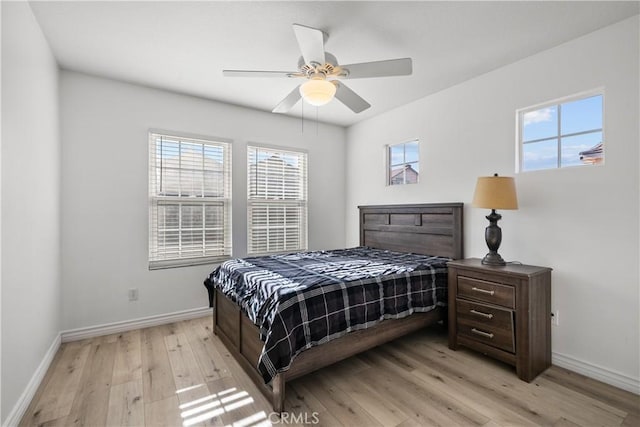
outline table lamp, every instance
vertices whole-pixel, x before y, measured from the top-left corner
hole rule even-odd
[[[501,266],[506,265],[505,261],[497,252],[502,240],[502,232],[497,223],[502,217],[500,214],[496,213],[496,209],[501,209],[514,210],[518,208],[514,177],[501,177],[494,173],[494,176],[484,177],[478,177],[472,204],[474,207],[491,209],[491,213],[486,216],[490,223],[485,232],[485,237],[489,252],[482,260],[482,264]]]

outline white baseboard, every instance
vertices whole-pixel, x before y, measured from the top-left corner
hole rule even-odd
[[[4,422],[3,426],[17,426],[24,415],[37,390],[44,378],[61,344],[61,336],[58,332],[52,343],[32,377],[28,383],[25,389]]]
[[[176,312],[123,321],[100,325],[63,331],[61,333],[62,343],[67,342],[74,341],[122,332],[165,324],[201,317],[212,314],[212,308],[206,307],[202,308],[192,309]]]
[[[552,364],[575,372],[633,393],[640,394],[640,379],[631,377],[621,373],[569,356],[554,352],[552,355]]]

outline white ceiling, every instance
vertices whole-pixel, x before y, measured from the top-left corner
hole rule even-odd
[[[390,2],[122,2],[79,2],[31,2],[32,8],[61,67],[106,77],[269,111],[300,82],[296,79],[242,78],[223,77],[221,69],[295,70],[300,55],[291,24],[298,23],[321,29],[330,35],[325,47],[343,64],[407,57],[413,58],[413,76],[350,80],[345,82],[373,106],[357,115],[335,100],[317,111],[319,120],[346,126],[428,95],[639,13],[639,2]],[[300,116],[303,103],[298,103],[290,114]],[[305,106],[304,114],[315,117],[315,107]]]

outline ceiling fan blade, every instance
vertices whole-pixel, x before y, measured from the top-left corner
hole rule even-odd
[[[301,95],[299,90],[299,86],[297,86],[271,111],[274,113],[286,113],[292,109],[295,105],[301,98]]]
[[[233,70],[223,70],[223,75],[226,77],[289,77],[287,78],[296,77],[304,77],[304,74],[297,72],[277,71],[273,71]]]
[[[317,63],[321,65],[325,65],[324,35],[325,35],[321,30],[297,24],[293,24],[293,27],[298,44],[305,62],[307,64]]]
[[[336,92],[335,97],[354,112],[359,113],[369,108],[371,105],[366,101],[341,82],[333,81],[334,85],[336,85]]]
[[[352,79],[355,78],[362,78],[379,77],[405,75],[412,75],[412,58],[400,58],[402,59],[397,59],[369,62],[345,65],[341,65],[342,69],[347,70],[347,74],[344,78]]]

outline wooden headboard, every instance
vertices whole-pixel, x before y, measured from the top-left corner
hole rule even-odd
[[[360,214],[360,245],[376,248],[430,255],[449,257],[455,259],[463,259],[463,203],[436,203],[432,204],[382,205],[359,206]]]

